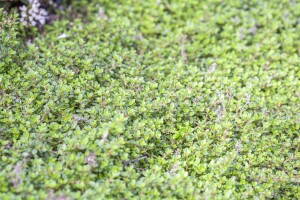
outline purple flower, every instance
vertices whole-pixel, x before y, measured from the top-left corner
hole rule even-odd
[[[29,0],[29,4],[27,7],[24,5],[19,8],[21,12],[21,16],[20,20],[23,24],[25,26],[36,26],[38,25],[43,26],[46,22],[46,21],[48,14],[46,10],[40,7],[41,5],[39,1],[40,0]]]

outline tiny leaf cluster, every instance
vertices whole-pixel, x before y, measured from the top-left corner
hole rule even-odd
[[[117,2],[105,0],[73,1],[73,19],[62,18],[51,25],[46,25],[42,33],[38,34],[28,42],[22,31],[24,27],[18,23],[18,16],[0,11],[0,189],[0,199],[295,199],[300,198],[300,134],[300,5],[298,1],[260,0],[247,1],[191,0],[155,0],[145,1],[127,0]],[[76,11],[84,8],[85,17]]]

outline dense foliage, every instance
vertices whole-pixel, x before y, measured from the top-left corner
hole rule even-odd
[[[16,12],[12,10],[10,15],[0,10],[0,199],[207,199],[241,199],[248,198],[263,199],[267,198],[300,199],[300,181],[299,176],[300,158],[300,5],[298,1],[286,0],[261,1],[177,0],[172,1],[162,0],[141,1],[133,0],[114,1],[104,0],[76,1],[68,7],[70,15],[62,17],[52,25],[47,25],[33,39],[24,35],[25,27],[18,23]]]

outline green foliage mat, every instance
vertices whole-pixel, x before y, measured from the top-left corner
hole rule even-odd
[[[300,3],[295,0],[214,1],[178,0],[171,1],[161,0],[142,1],[132,0],[120,1],[94,0],[92,1],[73,1],[73,14],[45,27],[43,31],[29,41],[23,36],[24,27],[17,23],[16,16],[8,15],[1,11],[0,70],[0,199],[248,199],[295,199],[300,198],[299,156],[300,135]]]

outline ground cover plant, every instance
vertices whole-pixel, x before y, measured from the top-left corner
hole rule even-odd
[[[0,12],[0,199],[249,199],[300,199],[299,158],[300,135],[300,2],[291,0],[254,1],[185,0],[125,1],[91,0],[61,2],[64,7],[56,12],[56,19],[39,27],[27,27],[20,20],[22,11],[15,7]]]

